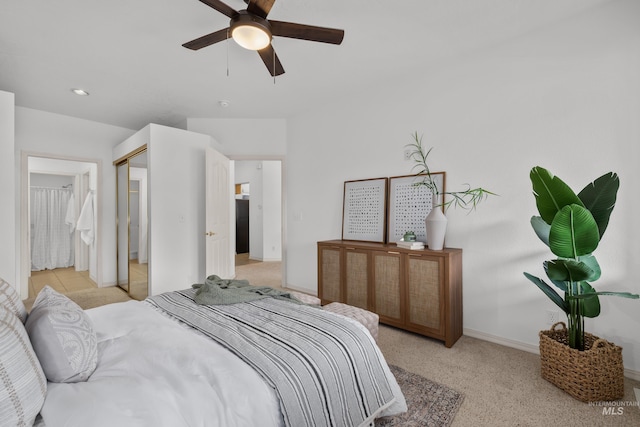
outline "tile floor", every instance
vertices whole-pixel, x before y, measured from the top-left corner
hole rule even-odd
[[[90,279],[88,271],[76,271],[73,266],[68,268],[61,268],[52,270],[32,271],[29,280],[29,298],[35,297],[45,285],[49,285],[54,289],[62,293],[93,288],[97,288],[96,283]]]

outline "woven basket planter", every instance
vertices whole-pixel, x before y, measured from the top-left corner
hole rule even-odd
[[[563,321],[553,325],[550,330],[539,332],[540,342],[541,375],[545,379],[582,402],[610,401],[622,398],[624,394],[624,370],[622,358],[622,348],[585,332],[585,351],[580,351],[569,347],[567,329]],[[561,330],[555,327],[562,325]]]

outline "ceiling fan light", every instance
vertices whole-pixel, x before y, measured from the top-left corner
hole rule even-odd
[[[261,27],[247,24],[239,25],[233,28],[231,34],[232,38],[242,47],[251,50],[260,50],[268,46],[271,41],[271,35]]]

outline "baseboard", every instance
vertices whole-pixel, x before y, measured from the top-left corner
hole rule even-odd
[[[269,258],[257,257],[249,256],[248,259],[252,261],[267,262],[281,262],[282,260],[282,258]]]
[[[116,286],[116,283],[114,282],[103,282],[101,286],[97,286],[100,288],[104,288]]]
[[[516,349],[536,354],[539,354],[539,347],[537,346],[489,334],[472,329],[464,328],[463,333],[464,335]],[[640,381],[640,371],[625,368],[624,373],[625,377],[638,381]]]
[[[310,295],[315,296],[317,296],[317,293],[314,293],[308,289],[298,287],[289,285],[290,284],[286,284],[284,287],[284,289],[288,289]]]
[[[465,328],[464,327],[463,332],[464,335],[509,347],[536,354],[539,354],[539,350],[538,346],[525,343],[489,334],[479,331],[471,329]]]

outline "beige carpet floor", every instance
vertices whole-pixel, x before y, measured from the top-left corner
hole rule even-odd
[[[236,256],[236,279],[241,279],[248,280],[252,285],[259,286],[282,287],[282,263],[277,261],[261,262],[259,261],[249,260],[247,254]]]
[[[603,407],[590,405],[576,400],[543,379],[540,375],[539,355],[464,336],[450,350],[437,341],[380,324],[378,343],[388,363],[395,365],[447,386],[464,394],[465,398],[451,426],[533,426],[537,427],[562,426],[640,426],[640,409],[635,402],[634,387],[640,389],[640,382],[626,378],[623,402],[637,405],[625,407],[622,415],[603,415]]]

